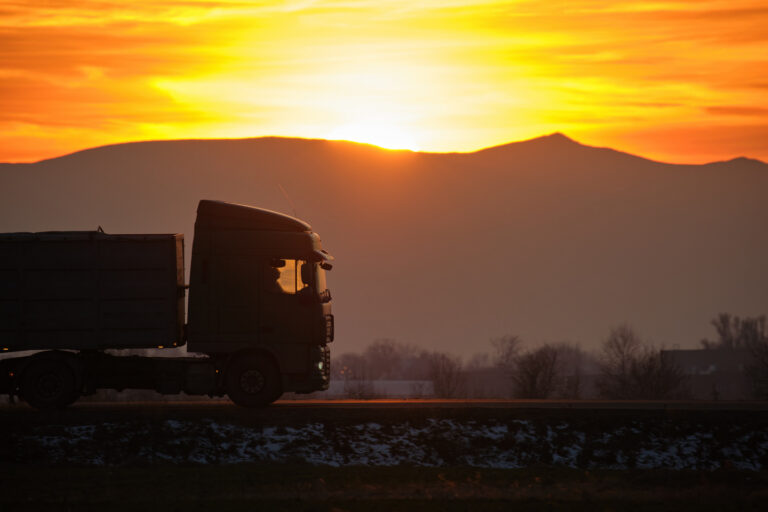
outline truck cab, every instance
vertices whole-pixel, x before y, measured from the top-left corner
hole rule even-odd
[[[36,408],[62,408],[99,389],[151,389],[163,394],[228,395],[237,405],[266,406],[285,392],[307,393],[328,388],[330,373],[329,344],[334,338],[334,321],[325,276],[333,258],[322,248],[319,236],[305,222],[270,210],[203,199],[198,207],[192,251],[188,300],[188,319],[185,325],[184,242],[183,234],[108,234],[101,232],[0,233],[0,354],[0,393],[20,396]],[[155,354],[131,355],[107,353],[107,349],[169,349],[186,345],[188,357],[159,357]],[[33,355],[12,354],[27,351]]]
[[[270,210],[203,199],[198,207],[191,261],[187,334],[187,348],[189,352],[203,353],[220,362],[227,392],[234,401],[243,405],[253,405],[274,400],[283,392],[309,392],[328,388],[330,359],[328,345],[333,339],[334,329],[330,295],[324,274],[331,268],[332,257],[322,248],[320,237],[303,221]]]

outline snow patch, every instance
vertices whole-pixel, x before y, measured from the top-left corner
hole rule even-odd
[[[314,465],[409,466],[465,466],[491,468],[517,468],[540,464],[577,468],[644,469],[695,469],[714,470],[724,466],[753,471],[763,470],[768,460],[768,433],[760,431],[738,431],[738,426],[731,427],[732,432],[713,432],[698,424],[695,432],[679,432],[673,423],[661,429],[657,426],[629,425],[589,434],[563,422],[548,425],[522,420],[479,423],[475,421],[433,418],[414,424],[408,422],[384,423],[374,422],[346,425],[315,423],[284,427],[272,426],[251,427],[208,420],[166,420],[153,425],[127,423],[71,426],[55,425],[38,426],[23,435],[15,435],[11,444],[21,446],[20,453],[30,453],[48,463],[99,465],[121,465],[138,461],[183,464],[232,464],[263,461],[282,462],[300,461]]]

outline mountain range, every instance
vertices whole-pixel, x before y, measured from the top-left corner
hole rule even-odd
[[[721,311],[750,316],[768,313],[768,164],[745,158],[699,165],[677,165],[653,161],[611,149],[585,146],[559,133],[468,153],[425,153],[389,150],[350,142],[266,137],[253,139],[153,141],[103,146],[32,164],[0,164],[0,232],[103,229],[109,233],[186,233],[188,261],[197,201],[206,198],[259,206],[298,216],[310,223],[337,260],[329,279],[337,322],[336,351],[359,350],[375,339],[386,338],[465,355],[490,350],[490,338],[517,333],[527,342],[570,341],[595,349],[613,326],[627,322],[645,338],[668,347],[694,348],[702,337],[715,335],[708,321]]]

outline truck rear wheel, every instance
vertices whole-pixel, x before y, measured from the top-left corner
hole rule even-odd
[[[62,359],[40,359],[30,363],[22,375],[20,394],[23,399],[33,407],[40,409],[48,409],[63,408],[75,402],[79,398],[79,393],[76,387],[76,379],[73,369]]]
[[[282,393],[282,386],[279,372],[276,366],[272,361],[265,357],[253,355],[249,355],[231,362],[226,371],[226,389],[231,400],[238,405],[248,407],[264,407],[275,401]]]

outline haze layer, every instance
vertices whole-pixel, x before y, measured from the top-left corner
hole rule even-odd
[[[187,263],[197,200],[207,198],[243,203],[295,214],[311,223],[337,261],[329,278],[338,322],[336,349],[352,350],[384,337],[465,354],[488,349],[489,338],[515,333],[532,342],[571,340],[594,348],[611,326],[628,321],[646,337],[668,346],[695,347],[700,338],[712,335],[708,321],[721,310],[749,316],[768,312],[768,233],[764,228],[768,213],[768,164],[746,159],[695,166],[661,164],[608,149],[586,147],[558,134],[468,154],[431,154],[389,151],[354,143],[272,138],[242,140],[151,142],[102,147],[34,164],[0,164],[0,232],[105,229],[108,233],[183,232],[187,237]]]

